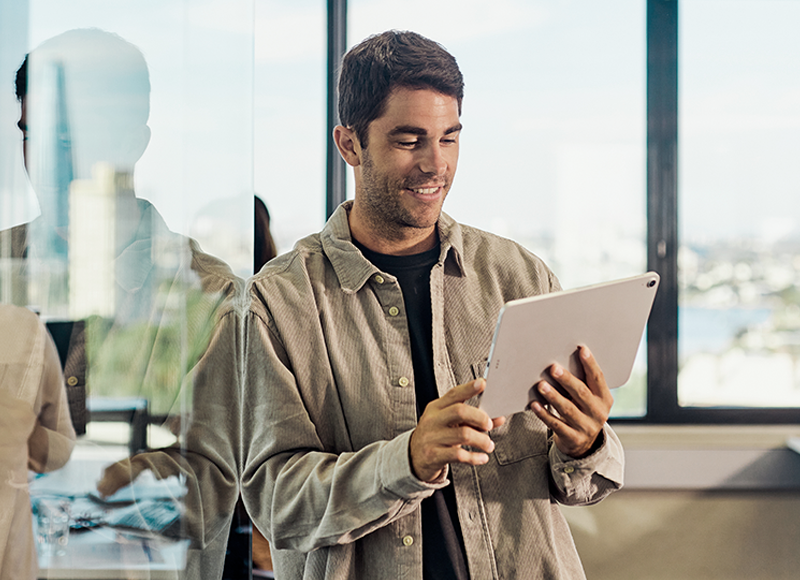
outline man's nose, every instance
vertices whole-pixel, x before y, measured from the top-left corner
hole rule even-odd
[[[424,149],[420,163],[420,169],[423,173],[435,175],[442,175],[446,173],[448,167],[448,163],[440,144],[435,142]]]

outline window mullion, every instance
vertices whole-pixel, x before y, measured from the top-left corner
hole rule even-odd
[[[647,174],[648,268],[661,274],[661,282],[648,327],[648,378],[647,421],[658,422],[673,420],[678,410],[677,388],[678,358],[677,336],[678,304],[677,254],[678,248],[677,215],[677,161],[678,47],[678,0],[648,0],[647,7]]]

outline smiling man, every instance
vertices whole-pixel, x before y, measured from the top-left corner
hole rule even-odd
[[[244,401],[242,494],[253,520],[271,542],[277,577],[394,579],[579,578],[585,577],[568,528],[555,502],[578,506],[598,501],[622,485],[623,455],[619,441],[606,423],[612,400],[601,371],[587,348],[580,349],[587,380],[583,383],[561,368],[549,369],[571,398],[541,383],[537,386],[548,404],[504,418],[491,418],[476,406],[497,314],[505,301],[558,290],[558,281],[542,261],[514,242],[457,223],[441,211],[457,167],[463,80],[454,58],[436,43],[415,33],[391,31],[365,39],[344,57],[340,80],[340,118],[333,137],[342,156],[355,172],[355,199],[340,206],[320,233],[300,241],[292,252],[272,261],[251,282],[251,301],[242,344],[246,345]]]

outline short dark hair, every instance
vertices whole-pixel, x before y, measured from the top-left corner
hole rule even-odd
[[[19,102],[23,101],[27,94],[27,78],[28,56],[27,53],[22,63],[18,69],[15,76],[15,91],[16,97]]]
[[[343,58],[339,80],[339,111],[340,121],[344,126],[353,129],[362,147],[366,147],[368,124],[383,114],[386,101],[393,90],[399,87],[414,89],[430,89],[456,99],[460,116],[463,96],[463,78],[454,57],[439,44],[415,32],[391,30],[371,36],[352,48]]]

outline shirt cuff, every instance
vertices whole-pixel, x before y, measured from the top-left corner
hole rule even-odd
[[[573,479],[584,477],[590,473],[597,473],[610,481],[622,486],[624,478],[624,453],[621,443],[616,434],[609,425],[605,424],[600,436],[604,438],[602,445],[588,456],[577,459],[563,453],[556,445],[552,445],[550,456],[552,469],[554,477],[562,477],[566,479]]]
[[[415,476],[412,469],[408,451],[412,430],[404,433],[383,445],[380,453],[379,470],[382,486],[392,493],[400,497],[411,500],[416,499],[423,499],[433,494],[435,490],[443,488],[450,483],[447,477],[450,469],[445,469],[440,477],[433,482],[424,482]]]

